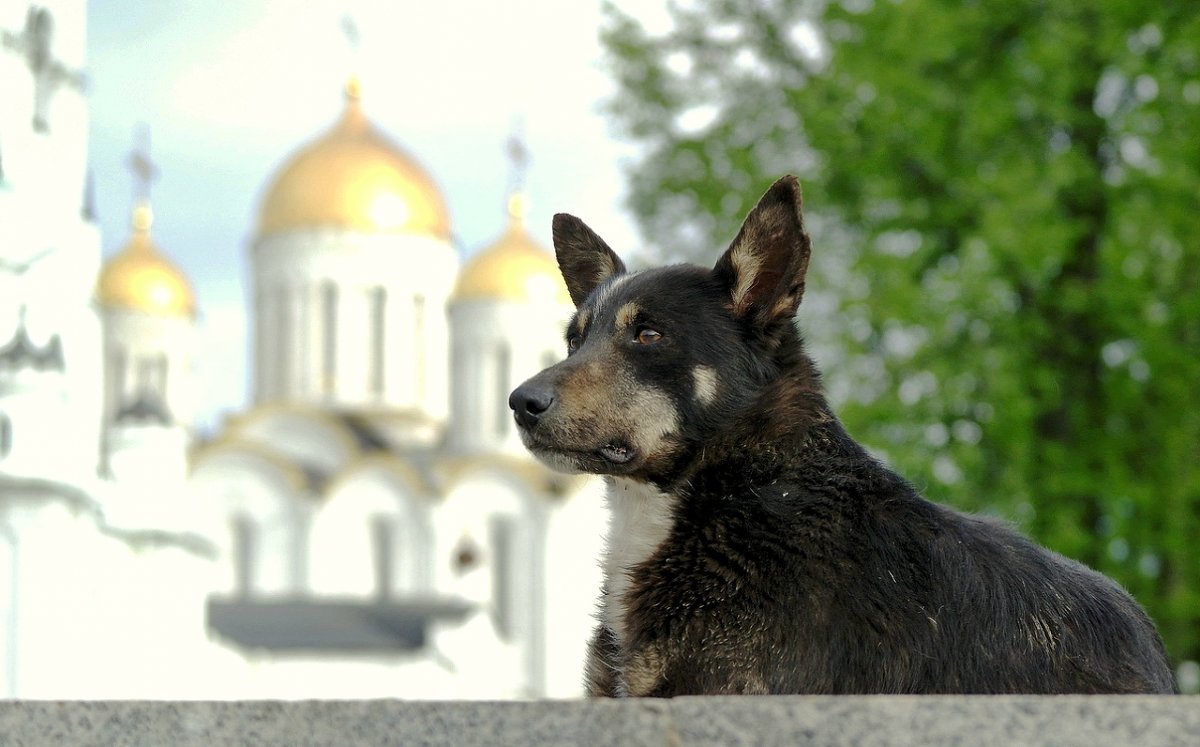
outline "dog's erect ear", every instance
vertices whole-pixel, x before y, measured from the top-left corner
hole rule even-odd
[[[622,261],[595,232],[575,216],[563,213],[553,216],[552,229],[553,242],[559,267],[565,281],[573,303],[578,307],[598,285],[613,276],[623,274],[626,270]]]
[[[803,226],[800,186],[796,177],[789,175],[778,180],[764,195],[748,215],[736,238],[714,266],[714,273],[729,289],[733,313],[761,325],[795,313],[802,297],[810,252],[810,240]]]

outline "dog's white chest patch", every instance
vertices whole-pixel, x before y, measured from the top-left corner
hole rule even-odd
[[[610,519],[604,568],[607,593],[602,606],[603,620],[613,632],[619,643],[625,639],[626,596],[631,586],[631,569],[649,559],[668,537],[674,524],[676,498],[661,492],[649,485],[618,477],[608,479],[606,498],[610,511]]]

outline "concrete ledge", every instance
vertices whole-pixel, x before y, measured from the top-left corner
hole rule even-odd
[[[790,696],[610,701],[547,701],[500,703],[383,701],[237,702],[79,702],[11,701],[0,703],[0,741],[10,747],[107,745],[118,747],[239,745],[303,747],[311,745],[603,745],[641,746],[810,745],[827,747],[949,746],[1052,745],[1056,747],[1195,746],[1200,744],[1200,697],[1134,696],[889,696],[815,697]]]

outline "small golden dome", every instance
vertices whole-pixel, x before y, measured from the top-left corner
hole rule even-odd
[[[488,299],[522,303],[553,301],[567,306],[571,305],[570,296],[553,255],[538,244],[523,226],[523,219],[526,208],[526,197],[520,193],[514,193],[509,200],[510,224],[501,237],[470,260],[460,274],[452,297],[453,301]]]
[[[346,107],[340,119],[330,131],[299,151],[279,170],[266,194],[260,213],[258,234],[262,235],[302,228],[333,226],[373,233],[385,232],[427,234],[447,238],[450,233],[448,213],[440,192],[429,175],[416,161],[371,124],[362,111],[360,89],[357,79],[351,79],[346,88]]]
[[[104,307],[134,310],[157,316],[194,316],[195,308],[194,293],[188,280],[179,268],[154,245],[150,237],[152,214],[149,205],[142,203],[135,208],[133,216],[133,235],[125,246],[104,263],[99,276],[96,293],[98,302]]]

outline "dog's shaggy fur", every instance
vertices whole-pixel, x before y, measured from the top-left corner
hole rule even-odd
[[[597,235],[572,215],[555,216],[554,239],[559,262],[577,311],[567,330],[568,358],[525,382],[510,398],[524,441],[534,454],[555,468],[608,475],[612,515],[600,619],[588,663],[587,688],[592,695],[658,696],[743,693],[1170,693],[1177,689],[1153,623],[1124,591],[1102,575],[1034,544],[1005,527],[929,502],[849,437],[825,401],[814,364],[804,352],[792,320],[803,293],[811,242],[804,231],[798,182],[786,176],[767,192],[713,269],[676,265],[633,274]]]

